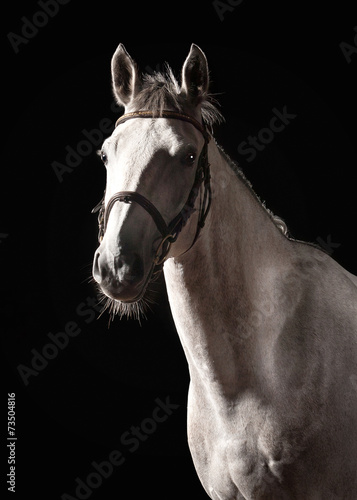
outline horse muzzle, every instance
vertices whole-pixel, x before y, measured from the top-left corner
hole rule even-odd
[[[94,256],[93,269],[93,276],[95,280],[99,285],[104,294],[113,299],[124,302],[134,302],[140,299],[145,291],[147,280],[144,271],[143,259],[137,254],[133,252],[126,254],[121,254],[113,255],[109,250],[99,247]]]

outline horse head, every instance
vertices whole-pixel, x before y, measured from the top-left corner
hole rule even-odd
[[[118,103],[124,107],[124,116],[120,118],[111,136],[104,141],[100,154],[107,171],[106,189],[101,210],[102,229],[99,247],[94,254],[93,276],[102,291],[116,308],[124,304],[136,304],[142,299],[156,269],[169,256],[177,256],[186,251],[195,237],[195,229],[186,224],[188,219],[200,221],[194,206],[198,201],[198,192],[203,184],[208,182],[207,167],[207,144],[209,137],[202,123],[201,108],[208,91],[208,68],[205,54],[193,44],[182,69],[182,84],[178,84],[169,68],[165,76],[160,74],[140,76],[136,65],[121,43],[112,57],[112,81],[114,93]]]

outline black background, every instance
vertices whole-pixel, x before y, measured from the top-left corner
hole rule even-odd
[[[105,184],[105,172],[93,149],[60,183],[51,165],[55,161],[65,164],[66,146],[77,149],[85,130],[97,129],[102,118],[113,122],[120,115],[114,110],[110,84],[110,59],[118,43],[122,41],[143,72],[161,69],[167,60],[178,76],[193,41],[207,54],[212,80],[211,91],[217,95],[226,122],[214,132],[219,143],[239,163],[261,199],[286,221],[292,235],[300,240],[333,242],[333,258],[357,275],[355,256],[356,78],[357,54],[352,55],[350,64],[340,49],[341,41],[354,45],[355,32],[352,2],[261,2],[246,0],[219,19],[212,3],[102,2],[70,1],[27,42],[19,45],[17,55],[6,36],[11,32],[21,35],[24,17],[30,20],[42,8],[33,0],[14,4],[7,12],[4,34],[5,58],[3,62],[3,119],[0,244],[3,296],[1,303],[3,362],[6,380],[2,406],[6,408],[7,393],[16,392],[16,498],[59,499],[64,492],[75,497],[76,477],[85,480],[93,470],[92,461],[103,462],[114,449],[122,451],[127,460],[89,496],[94,499],[142,498],[149,495],[157,499],[208,498],[197,479],[186,442],[186,408],[188,377],[186,362],[170,314],[162,282],[157,303],[140,326],[137,321],[115,320],[108,330],[108,315],[98,318],[82,304],[97,292],[88,281],[97,238],[96,217],[89,212],[101,197]],[[63,331],[69,321],[75,321],[81,331],[37,376],[29,376],[27,387],[17,373],[19,364],[30,366],[33,348],[39,351],[49,342],[48,334]],[[297,117],[250,163],[236,151],[239,143],[269,124],[273,108],[282,110],[284,106]],[[180,406],[132,453],[119,441],[124,432],[150,417],[158,399],[167,399]]]

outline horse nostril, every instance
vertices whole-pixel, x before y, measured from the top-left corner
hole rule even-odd
[[[106,294],[112,297],[123,297],[127,294],[138,294],[133,292],[136,286],[142,282],[144,273],[144,266],[142,258],[134,252],[120,253],[115,255],[111,252],[105,249],[98,249],[94,256],[92,274],[94,279]]]
[[[122,253],[114,258],[114,265],[115,271],[121,280],[128,282],[141,281],[144,271],[143,261],[139,255],[133,252],[126,254]]]

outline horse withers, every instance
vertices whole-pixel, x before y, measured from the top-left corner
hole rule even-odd
[[[135,64],[121,43],[112,58],[112,78],[114,93],[124,112],[111,136],[102,143],[101,156],[108,170],[105,197],[99,206],[100,244],[94,256],[93,274],[112,313],[139,315],[150,295],[150,285],[163,268],[172,314],[189,365],[190,383],[188,402],[188,440],[197,473],[208,495],[214,500],[356,500],[357,491],[357,279],[315,245],[294,240],[287,235],[285,224],[263,206],[241,171],[210,135],[211,126],[222,119],[208,95],[209,80],[206,56],[193,44],[182,69],[181,85],[170,71],[141,76]]]

